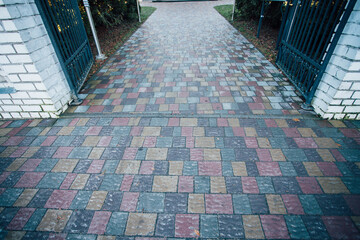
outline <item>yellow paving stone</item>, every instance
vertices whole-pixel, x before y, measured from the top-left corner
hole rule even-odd
[[[175,92],[166,92],[166,98],[171,98],[169,97],[176,98],[177,98],[177,93]]]
[[[82,146],[86,146],[93,147],[97,145],[101,137],[99,136],[87,136],[85,139],[85,140],[82,145]]]
[[[105,149],[105,148],[98,147],[94,147],[91,151],[90,156],[89,154],[89,159],[100,159]]]
[[[86,98],[87,100],[91,100],[95,98],[96,96],[96,94],[88,94]],[[96,86],[94,85],[93,85],[94,87]]]
[[[318,166],[315,162],[303,162],[303,164],[309,176],[323,176],[323,174]]]
[[[97,240],[115,240],[116,238],[116,236],[112,236],[98,235]]]
[[[205,213],[205,208],[204,195],[202,194],[189,194],[188,201],[188,213]]]
[[[7,147],[4,151],[0,153],[0,157],[4,158],[9,157],[12,153],[16,151],[18,147]]]
[[[1,145],[9,139],[8,137],[0,137],[0,145]],[[1,130],[1,129],[0,128],[0,130]]]
[[[264,102],[263,104],[266,110],[267,109],[272,109],[272,107],[270,103],[268,102]],[[267,101],[269,101],[268,98]]]
[[[32,122],[27,126],[30,127],[35,127],[43,120],[41,119],[33,119]]]
[[[284,204],[280,195],[268,194],[266,194],[266,197],[270,212],[270,214],[286,214],[286,210]]]
[[[194,127],[198,125],[198,122],[197,118],[181,118],[180,121],[180,126],[182,127],[187,126]]]
[[[234,98],[232,97],[219,97],[219,102],[222,103],[233,103],[234,102]]]
[[[235,176],[248,176],[245,162],[231,162],[233,170],[234,177]]]
[[[330,194],[341,194],[345,193],[346,194],[350,193],[349,191],[339,177],[317,177],[317,179],[322,188],[325,193]]]
[[[230,127],[240,127],[240,124],[238,119],[234,118],[229,118],[228,121]]]
[[[130,118],[128,124],[128,126],[138,126],[140,121],[140,118]]]
[[[203,137],[205,136],[205,132],[204,127],[194,127],[193,130],[193,136],[196,137]]]
[[[152,190],[154,192],[177,192],[177,188],[178,178],[177,176],[154,176],[154,178]]]
[[[93,191],[93,192],[90,198],[86,208],[88,210],[101,210],[102,207],[108,192],[106,191]]]
[[[204,160],[207,161],[221,161],[221,156],[220,149],[206,149],[205,147],[204,152]]]
[[[166,160],[167,158],[167,156],[168,148],[148,148],[147,151],[146,156],[146,160]],[[177,159],[172,159],[175,160]]]
[[[271,148],[271,145],[267,138],[258,137],[257,140],[258,144],[260,148]]]
[[[212,105],[209,103],[200,103],[198,104],[197,105],[197,110],[200,111],[212,111]]]
[[[297,115],[301,114],[298,110],[292,109],[290,109],[289,112],[290,115]]]
[[[265,115],[265,111],[263,110],[251,110],[254,115]]]
[[[66,136],[70,135],[71,133],[75,128],[76,127],[70,126],[64,126],[66,127],[62,127],[61,129],[57,134],[57,135]]]
[[[5,240],[11,240],[18,239],[22,239],[26,233],[26,231],[9,231],[4,239]]]
[[[310,128],[297,128],[297,129],[303,138],[304,137],[317,137],[316,133]]]
[[[86,124],[89,120],[89,118],[80,118],[76,125],[77,126],[85,126]]]
[[[195,147],[198,148],[214,148],[215,146],[215,144],[214,137],[195,137]]]
[[[0,136],[2,136],[2,137],[7,135],[12,129],[13,128],[4,128],[0,129]]]
[[[182,175],[183,167],[183,161],[169,161],[169,175]]]
[[[257,133],[255,128],[251,127],[246,127],[244,128],[246,136],[251,137],[257,137]]]
[[[41,147],[29,147],[26,152],[22,155],[22,157],[29,158],[33,156],[40,148]]]
[[[109,89],[108,88],[107,93],[111,93],[109,94],[114,93],[116,92],[116,89],[112,88],[114,89]]]
[[[134,148],[139,147],[137,148],[142,147],[143,143],[145,138],[143,137],[134,136],[131,142],[131,147],[136,147]]]
[[[138,98],[136,103],[137,105],[144,104],[148,104],[149,102],[149,98]]]
[[[273,161],[286,161],[286,159],[281,149],[270,149],[270,153]]]
[[[161,127],[144,127],[142,132],[141,136],[160,136]]]
[[[62,232],[64,228],[72,213],[72,211],[68,210],[58,210],[48,209],[42,220],[38,226],[36,230],[38,231],[55,232]]]
[[[113,108],[113,112],[122,112],[123,111],[123,107],[125,106],[121,105],[117,105]]]
[[[285,119],[275,119],[276,124],[277,122],[278,127],[284,128],[288,128],[289,127]]]
[[[316,149],[316,150],[322,159],[325,161],[335,162],[336,161],[331,152],[327,149]]]
[[[119,174],[138,174],[138,173],[140,166],[140,162],[142,161],[126,160],[121,160],[116,170],[116,173]]]
[[[259,217],[258,215],[243,215],[243,222],[245,233],[245,238],[248,239],[264,239],[264,233],[263,233]]]
[[[336,128],[346,128],[346,126],[342,121],[336,120],[329,120],[330,123]]]
[[[6,171],[17,171],[24,163],[27,159],[28,158],[17,158],[9,165],[11,166],[7,167]]]
[[[85,186],[88,180],[90,175],[88,174],[78,174],[72,184],[70,188],[71,189],[80,189],[78,190],[84,189]]]
[[[177,98],[179,97],[175,98],[175,104],[186,104],[187,103],[187,99],[185,98]]]
[[[104,101],[103,99],[92,99],[94,100],[90,100],[89,105],[102,105]]]
[[[167,104],[160,104],[159,107],[159,111],[161,112],[170,110],[169,109],[169,105]]]
[[[38,189],[24,189],[24,190],[16,201],[13,205],[15,207],[26,207],[30,202],[35,195],[37,193]]]
[[[79,160],[77,159],[60,159],[52,170],[52,172],[73,172],[73,171],[77,164]]]
[[[226,190],[225,180],[224,177],[220,177],[216,176],[217,177],[210,177],[211,194],[212,193],[224,193],[228,192]]]
[[[38,135],[40,136],[44,136],[50,131],[51,127],[47,127],[43,129],[43,131]]]
[[[359,169],[360,167],[360,162],[356,162],[355,164],[356,164]]]
[[[153,235],[154,233],[157,214],[147,213],[129,213],[127,224],[126,228],[125,235],[131,235],[129,236],[140,235],[145,236]]]
[[[319,148],[337,148],[339,147],[332,138],[314,138],[315,141]]]

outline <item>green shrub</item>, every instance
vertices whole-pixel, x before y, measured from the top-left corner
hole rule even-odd
[[[138,18],[137,11],[136,0],[89,0],[91,10],[93,19],[96,26],[102,26],[109,27],[117,25],[125,21],[129,21],[134,20]],[[78,0],[80,11],[83,19],[86,25],[88,25],[87,21],[87,14],[83,5],[83,0]]]
[[[262,1],[263,0],[236,0],[237,17],[242,20],[249,19],[255,20],[259,20],[261,11]],[[264,21],[269,23],[271,26],[275,28],[280,26],[281,25],[281,21],[282,13],[281,15],[282,7],[282,2],[275,2],[273,1],[267,8],[265,14],[264,13],[265,18]]]

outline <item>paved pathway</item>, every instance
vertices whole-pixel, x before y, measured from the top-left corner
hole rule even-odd
[[[60,119],[0,121],[0,238],[19,239],[140,239],[144,237],[167,238],[239,238],[360,239],[360,121],[322,121],[311,114],[302,114],[298,107],[301,102],[291,86],[261,54],[211,8],[223,2],[194,2],[189,3],[157,3],[158,10],[129,40],[85,88],[86,102],[81,106],[72,108]]]

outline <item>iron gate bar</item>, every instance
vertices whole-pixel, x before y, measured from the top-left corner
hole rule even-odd
[[[293,7],[289,4],[289,14],[287,19],[282,23],[282,27],[285,29],[280,42],[279,51],[276,62],[279,67],[306,99],[306,104],[310,104],[314,94],[332,54],[353,8],[357,0],[337,0],[333,1],[325,0],[295,0]]]

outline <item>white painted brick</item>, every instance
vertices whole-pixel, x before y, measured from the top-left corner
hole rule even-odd
[[[349,68],[347,69],[350,71],[360,71],[360,62],[358,61],[352,61],[350,64]]]
[[[31,112],[38,112],[42,111],[41,107],[37,105],[29,105],[25,106],[27,105],[23,105],[20,107],[24,110],[22,111]]]
[[[16,26],[18,29],[19,30],[27,29],[31,28],[31,31],[33,31],[33,28],[37,25],[33,16],[29,17],[22,17],[14,20],[14,22]]]
[[[7,100],[2,100],[3,104],[5,104],[12,105],[13,103],[14,102],[10,99],[5,99]]]
[[[35,86],[37,90],[46,90],[46,88],[44,84],[42,83],[34,83]]]
[[[345,27],[343,31],[343,34],[358,35],[360,35],[360,28],[359,24],[348,22]]]
[[[43,99],[50,98],[48,93],[46,92],[29,92],[29,96],[32,98],[37,99]]]
[[[54,105],[43,105],[41,106],[43,110],[47,112],[51,112],[56,111],[56,108],[55,110]]]
[[[13,45],[17,53],[23,54],[25,53],[29,53],[29,52],[25,45],[23,44],[15,44]]]
[[[346,73],[343,79],[343,80],[352,81],[360,81],[360,72],[349,72],[347,73]]]
[[[353,93],[353,91],[339,91],[335,94],[334,98],[344,99],[351,98],[351,96]]]
[[[40,111],[40,116],[43,118],[50,118],[50,114],[49,113],[41,112]]]
[[[12,100],[13,104],[20,105],[24,104],[23,103],[23,101],[22,100],[14,99]]]
[[[11,96],[8,94],[0,94],[0,99],[11,99]]]
[[[339,100],[333,99],[333,101],[331,101],[331,105],[340,105],[342,101],[343,100]]]
[[[4,111],[11,112],[22,111],[21,107],[18,105],[3,105],[2,107]]]
[[[360,49],[356,48],[349,48],[349,52],[348,55],[353,57],[350,58],[356,60],[360,59]],[[350,52],[351,50],[351,54]]]
[[[6,31],[16,31],[18,30],[13,21],[11,20],[6,20],[2,21],[3,26]]]
[[[30,40],[31,40],[31,38],[30,31],[28,30],[21,30],[23,31],[19,31],[19,33],[22,39],[22,42],[26,42]]]
[[[341,113],[344,109],[346,107],[342,106],[328,106],[327,111],[328,112],[335,113],[339,113],[339,112]]]
[[[44,28],[38,27],[34,27],[36,28],[32,28],[30,32],[30,36],[35,39],[36,38],[38,38],[43,36],[47,34],[46,30]]]
[[[354,103],[354,105],[360,105],[360,98],[358,101],[357,99]]]
[[[10,63],[9,59],[5,56],[4,55],[0,55],[0,64],[9,64]]]
[[[346,106],[344,112],[347,113],[353,113],[360,112],[360,106]]]
[[[331,114],[328,113],[324,114],[322,116],[323,119],[332,119],[334,115],[335,114]]]
[[[0,19],[10,19],[11,17],[11,16],[8,10],[5,6],[1,6],[0,9]]]
[[[0,32],[0,43],[16,43],[21,42],[23,41],[19,33],[14,33],[16,32],[10,33],[6,32],[2,32],[1,34]]]
[[[22,17],[34,15],[33,11],[32,10],[32,9],[29,4],[22,4],[20,5],[21,4],[17,5],[16,6],[18,10],[21,14]]]
[[[357,120],[360,120],[360,115],[359,113],[355,119]]]
[[[35,86],[31,83],[16,83],[18,84],[14,84],[15,89],[21,91],[27,91],[36,90]]]
[[[346,70],[348,69],[350,65],[350,61],[349,60],[342,57],[336,56],[334,55],[331,59],[332,64],[333,64],[340,67],[341,68]]]
[[[359,36],[349,35],[342,35],[339,40],[338,44],[345,45],[347,45],[356,47],[360,47],[360,38]]]
[[[351,90],[360,90],[360,82],[354,82],[352,86],[351,85]]]
[[[15,50],[12,45],[8,45],[9,44],[5,45],[0,45],[0,54],[10,54],[15,53]]]
[[[13,112],[11,113],[10,113],[12,117],[12,118],[19,119],[21,118],[21,115],[19,113]]]
[[[335,114],[334,117],[334,119],[343,119],[345,116],[345,114]]]
[[[19,74],[20,79],[23,81],[32,81],[30,82],[42,81],[42,79],[40,75],[38,74]]]
[[[42,38],[35,39],[29,40],[31,41],[26,42],[26,45],[29,51],[29,52],[33,52],[46,46],[49,44],[46,37],[40,37]]]
[[[29,55],[24,55],[26,54],[21,55],[20,54],[16,55],[8,55],[8,57],[12,63],[32,63],[32,60]]]
[[[21,117],[24,118],[30,118],[30,114],[28,113],[22,113],[24,112],[20,113]]]
[[[22,101],[25,103],[23,104],[32,105],[42,105],[44,103],[43,100],[39,99],[28,99],[30,100],[26,100]]]
[[[352,97],[352,99],[360,99],[360,91],[355,91]]]
[[[50,113],[52,112],[49,113],[51,118],[59,118],[59,115],[58,114]]]
[[[9,74],[14,73],[26,73],[26,70],[23,65],[3,65],[2,67],[5,72]]]
[[[26,72],[33,73],[37,73],[37,70],[34,64],[26,64],[27,65],[24,65],[26,70],[28,71]]]
[[[20,82],[21,81],[19,77],[17,77],[19,76],[15,74],[11,74],[6,76],[8,77],[8,78],[10,82],[16,83],[14,82]]]
[[[28,99],[29,97],[28,93],[26,92],[18,92],[10,94],[11,97],[15,99]]]
[[[38,113],[31,112],[30,115],[32,118],[40,118],[40,114]]]
[[[350,88],[352,84],[352,82],[342,82],[339,87],[340,90],[350,90]]]
[[[342,105],[349,106],[353,105],[354,101],[355,100],[343,100]]]
[[[7,119],[9,119],[13,117],[8,113],[0,113],[2,117],[2,118]],[[1,1],[2,0],[0,0],[0,1]]]
[[[50,105],[48,104],[53,104],[53,101],[50,99],[42,99],[44,103],[45,104]]]

